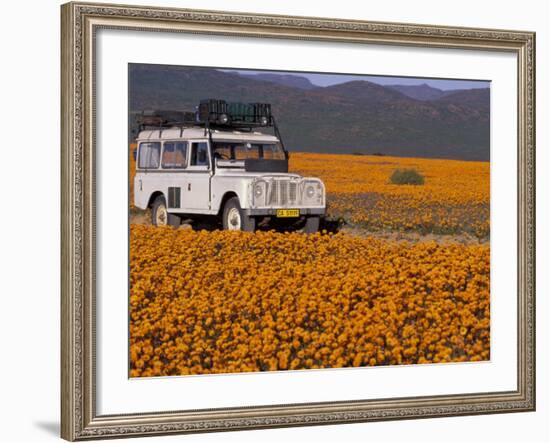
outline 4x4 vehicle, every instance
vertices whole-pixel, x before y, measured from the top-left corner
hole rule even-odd
[[[144,112],[139,116],[140,130],[137,138],[136,173],[134,183],[134,205],[142,209],[151,208],[153,224],[178,226],[182,219],[200,215],[220,216],[224,229],[254,231],[259,220],[268,217],[284,223],[296,223],[304,219],[304,232],[316,232],[326,208],[324,183],[319,179],[288,173],[288,153],[284,147],[269,104],[262,103],[244,104],[211,99],[201,101],[197,111],[192,113],[168,111]],[[258,132],[257,128],[271,128],[275,134]]]

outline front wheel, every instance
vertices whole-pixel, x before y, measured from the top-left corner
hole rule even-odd
[[[158,196],[154,201],[152,207],[151,213],[152,217],[152,224],[156,226],[168,226],[166,225],[177,227],[181,224],[181,220],[179,216],[172,214],[168,213],[164,196]]]
[[[250,232],[254,232],[256,223],[254,218],[246,215],[240,206],[239,201],[237,197],[232,197],[225,204],[223,212],[223,230],[238,230]]]
[[[307,233],[314,233],[319,231],[320,221],[320,216],[309,216],[306,218],[306,222],[304,228],[304,232]]]

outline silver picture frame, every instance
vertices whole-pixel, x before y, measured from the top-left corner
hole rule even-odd
[[[90,439],[283,427],[528,411],[535,411],[535,34],[531,32],[302,17],[73,2],[61,6],[62,143],[61,210],[62,267],[61,328],[61,436],[70,441]],[[95,336],[95,258],[97,249],[95,219],[96,204],[95,187],[95,36],[98,29],[169,32],[337,42],[349,42],[435,48],[454,48],[510,52],[517,55],[518,82],[517,87],[518,138],[517,142],[518,230],[517,257],[518,263],[517,316],[517,390],[469,394],[311,403],[184,411],[161,411],[143,414],[97,415],[96,410]]]

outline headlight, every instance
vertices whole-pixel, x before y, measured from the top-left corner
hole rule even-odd
[[[260,119],[260,123],[262,126],[266,126],[268,124],[268,120],[267,117],[263,116]]]
[[[304,204],[311,205],[319,205],[323,203],[324,197],[324,193],[323,186],[321,182],[316,180],[306,180],[302,189],[302,199]]]
[[[258,198],[262,196],[263,192],[263,187],[261,185],[257,184],[256,184],[254,188],[254,194],[256,198]]]
[[[221,114],[218,119],[219,123],[222,124],[226,124],[228,121],[229,120],[227,115],[225,114]]]

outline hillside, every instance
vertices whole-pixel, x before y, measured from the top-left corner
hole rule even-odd
[[[256,80],[262,80],[271,82],[279,84],[286,86],[307,90],[315,89],[317,86],[313,85],[310,80],[305,77],[299,76],[300,75],[284,74],[258,73],[254,74],[246,74],[241,72],[239,75],[245,78]]]
[[[409,97],[419,100],[425,101],[434,100],[445,96],[447,92],[437,88],[432,87],[426,84],[416,85],[399,85],[387,85],[386,87],[400,92]]]
[[[287,147],[291,150],[320,152],[361,153],[379,152],[387,155],[461,159],[468,160],[489,160],[489,90],[460,91],[435,100],[428,101],[416,100],[394,89],[366,81],[354,81],[332,86],[306,89],[268,80],[219,71],[214,69],[132,64],[130,68],[130,112],[152,109],[175,109],[192,110],[202,98],[222,98],[229,101],[271,102]]]

